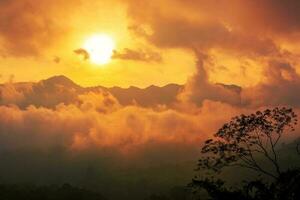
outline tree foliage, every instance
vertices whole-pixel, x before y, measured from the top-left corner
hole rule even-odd
[[[293,200],[300,199],[300,168],[289,169],[282,172],[278,156],[278,145],[283,135],[294,130],[297,123],[297,116],[293,110],[284,107],[278,108],[268,109],[248,115],[242,115],[235,117],[229,122],[225,124],[218,130],[213,139],[206,140],[202,149],[202,157],[198,163],[198,170],[212,171],[216,174],[221,171],[224,167],[233,166],[237,166],[255,171],[259,173],[273,178],[273,181],[266,181],[260,177],[260,178],[253,181],[247,180],[239,187],[226,187],[224,181],[213,176],[199,178],[195,177],[189,186],[196,192],[205,190],[209,197],[204,199],[225,200],[229,199],[233,200],[237,199],[252,200]],[[260,161],[263,157],[272,167],[272,169],[264,167]],[[300,145],[298,143],[297,150],[300,155]]]
[[[223,125],[217,132],[214,139],[206,140],[201,152],[202,152],[203,156],[198,163],[198,170],[207,169],[219,172],[223,167],[230,166],[238,166],[256,171],[276,179],[281,175],[281,171],[278,159],[277,147],[283,134],[289,131],[294,131],[294,128],[297,123],[297,116],[292,109],[284,108],[277,108],[277,107],[271,110],[267,109],[262,112],[258,110],[256,113],[248,115],[241,115],[233,118],[230,122]],[[274,170],[271,171],[261,166],[257,159],[257,155],[261,155],[272,165]]]

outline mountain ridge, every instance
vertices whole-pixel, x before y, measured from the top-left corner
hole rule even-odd
[[[112,87],[97,86],[89,87],[84,87],[77,84],[69,78],[63,75],[58,75],[36,82],[25,82],[9,83],[9,87],[5,84],[0,85],[0,105],[6,105],[13,102],[5,99],[5,93],[14,93],[20,97],[24,97],[24,101],[14,102],[22,108],[26,108],[27,106],[32,105],[47,107],[54,107],[60,103],[69,104],[75,102],[80,94],[83,94],[89,92],[99,92],[99,90],[110,93],[118,100],[121,105],[128,105],[137,104],[144,107],[150,107],[160,105],[171,105],[177,102],[177,95],[184,89],[184,85],[172,83],[162,86],[151,85],[145,88],[141,88],[133,86],[126,88],[116,86]],[[241,89],[240,87],[235,85],[217,84],[235,92],[240,93]]]

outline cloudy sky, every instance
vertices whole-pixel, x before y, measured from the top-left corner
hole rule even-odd
[[[36,81],[57,74],[64,74],[71,78],[78,83],[85,86],[99,85],[112,86],[116,85],[126,87],[132,85],[143,87],[153,84],[158,85],[164,85],[168,83],[185,83],[188,77],[196,72],[196,59],[199,59],[199,53],[205,57],[210,62],[207,68],[210,81],[234,84],[242,86],[252,86],[268,78],[265,73],[269,66],[279,62],[289,64],[297,71],[299,33],[299,3],[295,0],[282,1],[278,0],[249,1],[235,0],[229,2],[221,0],[206,1],[199,0],[195,1],[191,0],[185,1],[178,0],[150,1],[119,0],[107,1],[53,1],[43,0],[37,3],[31,0],[0,0],[1,10],[0,30],[1,58],[0,58],[2,82],[7,80],[10,75],[14,75],[16,81]],[[83,48],[86,41],[91,37],[98,34],[105,34],[112,38],[115,44],[115,54],[110,62],[101,66],[92,63],[75,54],[74,50]]]
[[[300,0],[230,0],[153,0],[149,1],[125,0],[90,1],[76,0],[68,1],[50,0],[0,0],[0,103],[0,152],[8,152],[23,158],[35,152],[62,156],[58,158],[64,167],[58,169],[65,173],[76,167],[78,173],[94,164],[98,166],[116,166],[116,161],[121,159],[125,169],[133,169],[132,161],[142,169],[163,163],[182,162],[189,160],[197,160],[198,150],[202,141],[213,134],[221,125],[235,115],[242,113],[249,113],[272,106],[289,106],[298,111],[300,106],[300,68],[299,64],[300,42]],[[53,170],[50,159],[47,167],[41,165],[38,157],[34,166],[45,174]],[[6,164],[3,169],[17,168],[18,162],[8,156]],[[116,87],[109,90],[85,88],[100,85],[106,87]],[[163,86],[176,83],[163,89],[150,85]],[[29,173],[25,171],[19,170],[19,176]],[[148,88],[137,92],[135,87]],[[130,88],[122,91],[117,87]],[[6,174],[8,181],[13,175]],[[83,160],[88,160],[88,164],[82,164]],[[70,78],[73,82],[57,74]],[[107,181],[113,179],[108,175]],[[47,79],[53,76],[57,78]]]

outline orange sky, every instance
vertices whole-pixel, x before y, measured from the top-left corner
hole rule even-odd
[[[223,0],[217,1],[184,1],[180,0],[148,1],[121,0],[105,1],[58,1],[42,0],[37,4],[34,0],[10,1],[5,0],[0,2],[0,51],[1,81],[5,82],[13,75],[15,81],[35,81],[59,74],[66,75],[78,83],[85,86],[99,85],[127,87],[131,85],[145,87],[152,84],[163,85],[170,83],[177,83],[184,84],[188,78],[196,71],[196,60],[195,49],[208,57],[210,63],[206,66],[210,81],[249,86],[264,80],[263,72],[265,64],[272,60],[283,60],[291,63],[298,69],[298,44],[299,14],[292,8],[299,5],[298,1],[288,0],[283,6],[280,0],[272,1],[268,0],[247,2],[239,0],[234,0],[229,4]],[[116,46],[115,50],[122,55],[111,60],[107,65],[96,65],[75,54],[73,50],[82,48],[86,40],[94,34],[107,34],[115,41]],[[150,59],[154,57],[160,59]]]

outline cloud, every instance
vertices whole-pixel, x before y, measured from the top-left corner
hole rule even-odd
[[[148,50],[134,50],[127,48],[126,48],[121,52],[119,52],[115,50],[112,57],[114,59],[131,60],[149,62],[161,62],[162,60],[162,58],[160,54],[159,53]]]
[[[279,59],[289,59],[289,62],[295,62],[296,52],[292,52],[283,42],[281,34],[271,27],[268,31],[263,29],[263,26],[250,26],[250,21],[256,24],[257,19],[251,9],[256,10],[252,5],[246,6],[252,3],[237,0],[233,2],[233,7],[229,6],[227,2],[222,0],[217,3],[214,1],[182,1],[178,0],[161,3],[157,1],[133,3],[135,1],[128,0],[128,14],[131,20],[129,30],[137,36],[144,39],[152,45],[162,49],[176,49],[180,48],[194,53],[196,49],[211,59],[205,61],[205,67],[199,67],[199,60],[196,66],[196,71],[192,78],[188,78],[187,84],[185,87],[185,95],[178,96],[182,100],[200,103],[204,98],[223,101],[236,105],[242,103],[240,95],[222,87],[222,85],[215,86],[215,83],[223,83],[243,86],[247,87],[256,83],[267,74],[261,74],[265,65],[266,60]],[[249,22],[249,27],[243,26],[243,21],[236,22],[235,18],[240,21],[244,16]],[[217,66],[226,66],[228,70],[224,74]],[[249,72],[255,73],[256,81],[249,81],[254,75]],[[236,66],[245,66],[245,63],[252,63],[246,65],[247,68],[242,69]],[[264,20],[266,16],[257,15]],[[258,4],[266,1],[254,1]],[[246,13],[254,15],[245,17]],[[263,4],[273,9],[271,5]],[[234,14],[234,18],[231,15],[231,9]],[[266,6],[264,11],[269,12]],[[243,78],[235,78],[240,75]]]
[[[210,133],[215,127],[213,122],[208,126],[197,123],[198,119],[203,117],[203,121],[213,118],[205,108],[207,106],[214,106],[235,111],[233,107],[220,102],[208,101],[209,98],[202,99],[202,106],[196,109],[196,114],[186,113],[178,110],[167,105],[160,105],[154,104],[150,107],[142,107],[136,104],[121,105],[116,97],[106,90],[98,88],[91,90],[85,90],[70,80],[63,76],[57,76],[35,83],[15,83],[11,81],[5,84],[1,85],[1,102],[0,109],[4,114],[0,121],[0,136],[7,137],[0,141],[4,141],[9,143],[1,146],[5,149],[31,148],[35,148],[35,141],[41,141],[46,140],[50,145],[37,143],[36,148],[48,149],[51,146],[60,145],[69,150],[96,148],[117,148],[121,153],[133,151],[134,152],[148,144],[158,144],[162,143],[173,144],[183,142],[189,144],[194,144],[198,143],[199,139]],[[217,124],[224,119],[228,118],[228,114],[214,118]],[[29,134],[25,137],[27,142],[19,142],[13,138],[22,138],[21,134]],[[154,96],[159,95],[159,88],[155,88],[155,90],[151,90]],[[61,137],[67,140],[59,140],[60,144],[54,144],[57,140],[52,138]],[[161,91],[168,93],[168,88],[161,88]],[[55,127],[49,131],[46,127]]]
[[[210,64],[209,58],[204,55],[200,53],[196,52],[198,61],[197,62],[197,70],[195,74],[191,77],[190,77],[185,85],[183,90],[178,96],[179,101],[186,104],[192,104],[201,105],[204,100],[208,100],[217,101],[230,104],[231,105],[237,105],[235,106],[241,105],[241,99],[240,95],[241,89],[237,86],[227,86],[220,84],[213,84],[209,82],[207,72],[205,68],[205,64]]]
[[[223,4],[225,11],[223,15],[229,21],[236,26],[237,26],[246,30],[251,28],[256,32],[262,34],[267,34],[278,35],[282,34],[289,35],[299,31],[300,25],[299,21],[300,17],[299,13],[300,7],[299,1],[295,0],[279,1],[281,0],[266,0],[260,1],[256,0],[247,2],[239,0],[234,0],[230,6],[223,0]],[[230,10],[232,12],[227,12]]]
[[[201,14],[194,13],[193,18],[189,17],[189,13],[183,12],[186,15],[174,15],[174,11],[167,6],[168,5],[174,4],[174,10],[178,9],[177,12],[180,12],[180,10],[189,11],[193,5],[192,1],[186,5],[192,4],[188,9],[187,6],[178,6],[178,1],[173,2],[169,2],[165,4],[146,3],[144,2],[137,5],[130,1],[128,13],[132,18],[133,24],[129,28],[138,35],[147,39],[151,43],[163,48],[197,48],[206,52],[212,49],[221,49],[230,53],[233,55],[239,55],[252,57],[255,56],[267,56],[280,54],[280,49],[273,40],[267,36],[251,34],[248,30],[242,30],[231,26],[231,23],[215,17],[213,13],[220,14],[215,11],[202,17]],[[205,9],[205,3],[201,6],[195,2],[196,6],[201,10]],[[144,26],[149,25],[151,31],[142,31]],[[144,8],[142,12],[138,10],[141,6]]]
[[[270,60],[264,71],[265,79],[260,83],[252,87],[245,88],[242,93],[242,98],[245,104],[249,104],[253,106],[269,105],[276,106],[281,105],[299,107],[300,98],[296,91],[300,91],[300,77],[297,73],[294,67],[289,62],[282,60]]]
[[[157,1],[134,3],[134,0],[127,0],[129,7],[129,14],[137,18],[136,20],[142,19],[152,23],[157,20],[151,17],[157,14],[158,18],[162,15],[175,16],[174,13],[177,13],[181,17],[186,17],[202,19],[208,19],[222,22],[233,30],[240,30],[247,33],[249,29],[253,32],[261,34],[290,34],[299,31],[299,17],[300,3],[296,0],[289,0],[285,1],[277,0],[256,0],[252,1],[234,0],[229,4],[226,0],[213,1],[199,0],[189,0],[191,1],[177,0],[172,1],[168,0],[160,4]],[[173,8],[169,8],[171,4]],[[182,12],[178,12],[180,9]]]
[[[34,0],[23,0],[19,1],[13,0],[12,1],[2,0],[0,3],[0,36],[2,43],[3,50],[7,55],[18,56],[36,56],[42,54],[46,48],[52,46],[55,42],[60,40],[61,36],[67,33],[66,27],[61,26],[58,19],[52,15],[54,11],[54,6],[57,13],[59,12],[60,7],[57,6],[56,2],[52,2],[45,0],[39,1],[38,5]],[[59,5],[63,7],[63,4]]]
[[[54,62],[58,64],[61,62],[61,58],[57,56],[56,55],[53,59]]]
[[[197,65],[197,70],[195,74],[189,78],[184,86],[184,89],[178,95],[179,102],[184,103],[188,109],[193,109],[192,104],[200,106],[203,101],[208,100],[225,103],[231,105],[243,108],[258,108],[266,106],[291,106],[296,108],[300,108],[300,99],[298,93],[294,91],[300,91],[300,77],[295,68],[290,62],[281,58],[267,60],[266,63],[262,63],[263,73],[262,81],[252,86],[246,87],[241,87],[234,85],[213,84],[209,80],[207,69],[211,67],[214,63],[210,61],[210,58],[202,54],[196,53],[198,58]]]
[[[144,38],[150,43],[160,48],[172,49],[179,48],[188,49],[196,54],[197,61],[195,74],[188,79],[182,93],[177,96],[181,102],[200,104],[206,99],[223,102],[232,105],[261,107],[260,106],[290,105],[298,107],[299,98],[294,92],[299,90],[299,76],[297,72],[297,49],[288,47],[283,41],[292,40],[297,43],[297,38],[291,36],[299,34],[299,16],[300,5],[298,1],[294,0],[283,1],[277,0],[248,1],[234,0],[229,5],[227,1],[186,1],[178,0],[161,3],[157,1],[135,3],[131,0],[127,0],[128,8],[128,14],[131,19],[130,30],[138,36]],[[209,72],[213,71],[216,74],[221,74],[216,66],[224,65],[228,66],[228,74],[236,76],[240,73],[247,78],[250,68],[258,68],[256,76],[262,80],[250,86],[246,85],[241,88],[230,89],[219,84],[212,84]],[[229,65],[236,62],[241,67],[245,63],[254,63],[236,73]],[[218,61],[213,59],[218,56]],[[201,52],[201,56],[197,51]]]
[[[180,101],[175,105],[165,105],[146,107],[142,107],[137,104],[121,105],[117,98],[110,93],[102,89],[88,91],[62,76],[54,77],[34,84],[30,83],[17,83],[9,82],[1,86],[0,125],[0,157],[3,162],[0,168],[0,172],[3,182],[27,182],[48,184],[68,182],[82,186],[97,189],[105,195],[112,197],[118,197],[126,195],[129,190],[148,192],[175,184],[181,184],[191,177],[193,172],[194,161],[198,156],[200,144],[214,133],[221,125],[240,113],[248,113],[256,111],[261,107],[235,105],[239,101],[238,90],[219,85],[211,84],[208,80],[204,68],[209,62],[209,58],[202,54],[198,53],[198,71],[188,82],[180,95]],[[275,66],[291,73],[283,77],[293,77],[294,71],[287,63],[270,63],[270,66]],[[152,90],[151,96],[161,95],[160,90]],[[143,183],[141,189],[141,182],[147,182],[147,188]],[[273,83],[277,79],[268,81]],[[23,163],[22,168],[18,167]],[[266,102],[263,106],[268,106]]]
[[[180,145],[186,152],[190,152],[191,156],[196,154],[199,143],[209,135],[226,120],[230,118],[233,114],[238,112],[238,109],[220,102],[204,101],[201,108],[194,114],[182,112],[178,110],[164,107],[157,109],[140,107],[135,105],[129,106],[121,106],[117,100],[110,94],[102,91],[85,93],[77,96],[77,100],[73,103],[66,105],[62,103],[58,104],[53,108],[38,107],[31,105],[26,108],[22,109],[13,104],[0,106],[0,111],[2,114],[0,118],[0,152],[17,152],[21,150],[24,152],[43,152],[48,153],[53,151],[57,148],[61,150],[58,154],[76,155],[85,152],[91,156],[97,152],[101,152],[102,156],[111,156],[111,151],[116,155],[110,159],[127,159],[128,164],[132,166],[128,159],[135,163],[144,163],[149,159],[153,162],[161,162],[171,163],[175,159],[181,162],[189,157],[188,155],[179,156],[180,152],[178,148]],[[217,112],[227,110],[226,114],[216,115],[209,110],[213,109]],[[153,153],[154,149],[160,147],[160,157]],[[168,150],[176,146],[178,154],[174,154]],[[144,157],[146,155],[152,158]]]
[[[199,146],[203,140],[212,135],[224,122],[241,113],[248,113],[267,107],[280,105],[293,106],[299,111],[300,78],[291,52],[284,52],[280,37],[298,33],[299,25],[299,1],[259,0],[250,1],[234,0],[229,5],[227,1],[184,1],[180,0],[168,1],[139,1],[127,0],[130,30],[161,50],[166,49],[188,49],[197,59],[196,72],[189,78],[184,86],[174,85],[160,89],[154,86],[142,89],[132,87],[125,91],[119,88],[83,88],[62,76],[33,83],[16,83],[10,81],[0,86],[0,155],[2,162],[0,167],[1,179],[23,181],[40,178],[36,181],[64,182],[69,180],[79,183],[87,183],[115,193],[115,189],[124,190],[122,194],[129,193],[131,185],[143,186],[143,191],[149,192],[142,179],[156,181],[146,176],[157,175],[157,171],[169,171],[158,178],[163,183],[167,173],[175,183],[182,171],[169,173],[176,166],[194,160],[198,155]],[[64,10],[66,6],[57,2],[43,0],[37,3],[31,0],[14,1],[0,0],[0,36],[6,54],[17,56],[31,56],[38,55],[58,40],[68,27],[61,27],[59,15],[52,15],[55,11]],[[213,83],[208,71],[221,63],[215,63],[212,57],[214,51],[218,51],[222,54],[229,54],[233,60],[243,59],[253,61],[263,70],[262,81],[257,84],[243,87]],[[129,48],[114,52],[113,58],[148,62],[162,62],[161,54],[147,50],[136,50]],[[86,60],[90,57],[85,49],[77,49],[73,52]],[[223,64],[229,72],[231,67],[229,63]],[[192,171],[192,167],[188,166],[184,169]],[[244,75],[249,70],[243,70]]]
[[[2,114],[0,120],[0,148],[14,150],[21,148],[39,148],[46,151],[59,145],[67,151],[76,151],[100,149],[101,151],[108,148],[122,155],[136,155],[143,154],[143,146],[168,144],[172,145],[181,144],[196,147],[202,139],[213,133],[221,125],[235,115],[252,111],[260,108],[282,104],[299,106],[297,94],[292,91],[297,91],[300,86],[299,78],[292,66],[287,63],[276,61],[269,62],[266,73],[271,74],[273,78],[255,87],[241,89],[237,87],[209,83],[205,69],[205,65],[209,64],[209,58],[198,52],[198,72],[191,77],[178,96],[179,102],[173,105],[153,105],[149,107],[142,107],[136,104],[122,105],[115,96],[103,89],[85,90],[68,79],[62,76],[54,77],[35,84],[29,83],[17,83],[9,82],[1,86],[1,101],[0,110]],[[54,127],[50,129],[46,127]]]
[[[81,48],[74,50],[74,52],[75,54],[83,56],[84,61],[85,60],[88,60],[90,57],[89,53],[84,49],[82,48]]]
[[[105,195],[111,197],[128,195],[128,190],[148,192],[152,192],[159,188],[167,188],[175,184],[182,184],[192,171],[194,160],[198,154],[199,144],[219,126],[238,111],[233,107],[219,102],[205,101],[197,113],[191,114],[168,108],[153,109],[136,106],[122,106],[109,94],[99,91],[79,95],[76,102],[66,105],[62,103],[52,108],[39,107],[32,105],[22,109],[15,105],[0,105],[0,157],[3,162],[0,167],[1,181],[7,183],[26,182],[38,184],[58,184],[66,182],[98,190]],[[147,187],[141,186],[140,182],[148,182]],[[168,169],[168,174],[162,174]],[[130,198],[138,193],[132,193]]]
[[[24,96],[23,92],[17,90],[14,84],[10,82],[9,82],[2,85],[0,93],[1,99],[1,104],[18,104],[24,100]]]
[[[205,121],[213,119],[212,114],[209,113],[209,109],[205,109],[206,106],[226,107],[230,110],[235,110],[224,104],[207,101],[198,115],[187,114],[170,109],[155,110],[136,106],[121,106],[114,97],[107,93],[100,92],[96,93],[90,92],[79,96],[77,102],[67,105],[59,104],[53,109],[49,108],[30,106],[25,109],[21,109],[14,105],[6,106],[0,106],[1,113],[4,113],[0,119],[1,129],[0,133],[1,143],[0,149],[4,150],[26,148],[46,150],[53,146],[58,145],[69,150],[76,150],[99,148],[115,148],[122,153],[139,150],[144,144],[163,143],[177,143],[198,144],[199,139],[210,133],[209,129],[215,129],[213,121],[209,127],[207,124],[199,124],[197,120],[201,119]],[[228,118],[230,114],[214,118],[217,124],[224,119]],[[54,127],[49,129],[46,127]]]

